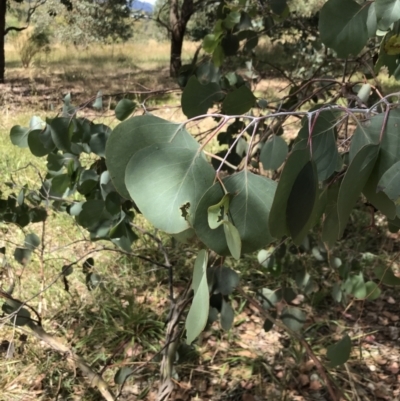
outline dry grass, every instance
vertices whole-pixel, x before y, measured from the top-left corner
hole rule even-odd
[[[12,43],[6,45],[6,57],[7,61],[6,78],[12,89],[12,95],[20,101],[25,100],[17,97],[32,97],[31,102],[35,101],[45,109],[56,105],[62,94],[71,92],[79,102],[94,96],[100,89],[105,93],[122,93],[130,90],[161,89],[177,86],[169,76],[168,64],[169,54],[169,44],[165,42],[150,41],[149,43],[136,42],[114,45],[99,45],[86,48],[77,48],[73,46],[54,45],[48,54],[41,54],[28,69],[22,68],[18,53]],[[190,42],[185,44],[183,54],[183,61],[188,61],[198,45]]]

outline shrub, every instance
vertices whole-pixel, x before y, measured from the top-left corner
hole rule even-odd
[[[50,36],[48,31],[26,30],[15,36],[14,45],[20,57],[22,64],[24,68],[29,68],[33,60],[38,54],[42,52],[46,52],[46,53],[50,51]]]

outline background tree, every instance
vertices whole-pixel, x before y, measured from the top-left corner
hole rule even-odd
[[[170,41],[170,76],[175,77],[177,76],[182,65],[181,59],[183,42],[188,22],[199,6],[204,3],[203,1],[195,2],[192,0],[170,0],[166,2],[158,1],[155,9],[156,21],[167,30]]]
[[[31,21],[32,17],[39,8],[45,4],[47,0],[40,0],[25,2],[22,0],[8,0],[10,1],[3,0],[0,5],[0,32],[4,32],[0,39],[0,82],[4,82],[5,68],[5,54],[4,50],[5,38],[10,32],[19,32],[27,29]],[[14,8],[17,4],[20,6],[18,14],[21,19],[22,17],[21,25],[17,26],[6,26],[6,18],[8,10],[14,10]],[[66,9],[71,10],[72,6],[70,0],[58,0]]]
[[[0,30],[4,32],[0,41],[0,82],[4,82],[5,64],[4,42],[7,35],[11,32],[19,32],[25,30],[33,21],[39,33],[53,31],[56,35],[56,39],[78,44],[87,44],[93,42],[105,43],[120,40],[125,41],[132,37],[132,27],[130,18],[132,0],[100,1],[86,0],[82,1],[72,0],[38,0],[34,2],[25,2],[21,0],[8,0],[10,2],[2,1],[0,7]],[[20,20],[20,26],[6,26],[6,19],[7,11],[12,11]],[[13,8],[13,3],[19,5],[17,9]]]

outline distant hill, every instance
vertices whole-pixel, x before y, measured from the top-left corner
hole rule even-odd
[[[134,0],[131,7],[132,10],[140,10],[148,13],[152,13],[153,11],[153,5],[150,3],[143,1],[138,0]]]

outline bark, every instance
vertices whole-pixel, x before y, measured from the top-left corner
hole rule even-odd
[[[170,76],[175,77],[177,76],[181,67],[182,63],[181,57],[182,53],[183,42],[187,24],[194,12],[194,7],[193,0],[184,0],[180,8],[178,0],[170,0],[170,12],[169,16],[171,40],[170,63]]]
[[[5,30],[6,18],[7,4],[6,0],[0,0],[0,83],[4,83],[5,71],[5,48],[4,50],[5,42],[5,34],[4,36]]]

